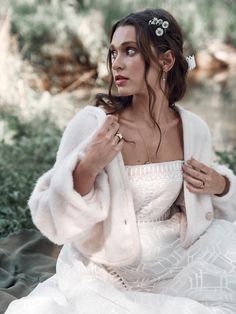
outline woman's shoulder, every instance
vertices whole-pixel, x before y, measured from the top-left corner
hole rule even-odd
[[[197,114],[178,105],[179,106],[176,106],[179,112],[183,122],[187,127],[188,125],[200,132],[205,132],[209,133],[210,131],[209,127],[206,121],[201,117]]]
[[[85,117],[96,116],[104,115],[105,111],[103,108],[92,105],[86,105],[86,106],[79,110],[74,117],[76,119],[77,119],[81,116]]]
[[[98,107],[91,105],[87,105],[81,109],[72,117],[67,126],[67,128],[86,128],[84,129],[89,128],[90,124],[92,127],[95,123],[96,125],[98,121],[103,120],[104,116],[106,115],[104,111],[99,107]]]
[[[89,134],[94,131],[103,120],[106,115],[104,111],[100,108],[91,105],[87,105],[78,111],[71,119],[68,123],[64,131],[64,136],[78,136],[81,134],[84,138],[83,134],[85,135]]]
[[[57,159],[60,160],[64,158],[68,152],[69,152],[85,139],[95,132],[103,120],[104,116],[106,116],[104,112],[99,108],[91,105],[87,105],[78,111],[74,116],[69,122],[66,127],[63,133],[59,149],[57,155]]]

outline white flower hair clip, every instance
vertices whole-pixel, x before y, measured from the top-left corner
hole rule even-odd
[[[195,68],[196,67],[196,63],[194,55],[190,56],[187,56],[186,58],[187,64],[188,62],[188,67],[189,71]]]
[[[154,19],[149,20],[148,24],[151,25],[158,25],[158,27],[157,27],[155,32],[157,36],[162,36],[166,30],[169,26],[169,22],[167,21],[163,21],[163,19],[159,19],[156,17],[152,18]]]

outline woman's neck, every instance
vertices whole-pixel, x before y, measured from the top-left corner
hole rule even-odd
[[[157,95],[156,96],[156,101],[154,105],[154,109],[153,113],[155,120],[160,126],[166,124],[175,117],[176,117],[176,113],[169,106],[169,104],[167,99],[163,94]],[[141,121],[145,122],[150,123],[152,119],[150,115],[149,108],[148,98],[142,95],[137,95],[139,96],[134,95],[133,98],[132,105],[130,108],[130,112],[133,118],[136,122]]]

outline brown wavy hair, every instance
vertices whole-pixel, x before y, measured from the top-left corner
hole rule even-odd
[[[146,10],[129,14],[118,21],[112,26],[110,37],[110,42],[112,41],[113,35],[116,30],[119,26],[125,26],[130,25],[135,27],[137,44],[139,50],[144,60],[145,66],[145,81],[147,86],[149,97],[150,112],[152,112],[152,106],[155,102],[155,92],[147,82],[147,74],[150,67],[151,61],[157,62],[159,64],[158,58],[159,54],[166,52],[167,50],[171,50],[175,57],[175,63],[171,70],[168,73],[166,83],[167,88],[165,93],[169,102],[169,106],[174,106],[175,102],[179,101],[184,95],[186,91],[186,80],[188,69],[188,64],[183,54],[183,37],[181,29],[174,17],[168,12],[162,9],[146,9]],[[107,57],[107,63],[110,75],[109,94],[96,94],[96,105],[98,106],[102,105],[107,109],[111,109],[117,112],[121,111],[127,106],[132,104],[132,95],[119,97],[112,95],[112,89],[114,85],[114,80],[112,74],[112,67],[111,54],[109,49]],[[155,34],[156,27],[155,25],[149,25],[148,21],[155,17],[169,22],[169,26],[161,37]],[[159,82],[161,82],[162,74],[163,74],[161,66],[160,65]],[[155,50],[155,55],[152,50],[152,46]]]
[[[172,51],[175,57],[175,64],[167,74],[166,85],[166,90],[163,91],[167,98],[170,107],[175,109],[175,102],[179,101],[184,95],[186,91],[186,81],[188,69],[188,64],[183,54],[183,37],[181,29],[174,17],[168,12],[162,9],[147,9],[142,11],[132,13],[118,20],[112,27],[110,35],[110,42],[112,41],[113,35],[117,28],[121,26],[134,26],[136,31],[137,46],[144,60],[145,68],[144,72],[145,74],[144,78],[146,83],[149,97],[149,112],[153,123],[157,125],[161,134],[161,129],[155,120],[153,114],[154,106],[156,99],[155,92],[147,81],[147,76],[150,66],[152,60],[158,64],[159,64],[159,84],[161,87],[161,82],[163,71],[158,59],[159,54],[164,53],[168,50]],[[107,65],[110,76],[110,80],[108,94],[100,93],[95,95],[95,106],[103,106],[106,111],[113,113],[119,113],[127,107],[132,105],[132,101],[133,95],[125,96],[118,96],[112,95],[112,89],[114,85],[114,81],[112,73],[112,66],[111,53],[109,49],[107,57]],[[168,21],[169,25],[162,36],[157,36],[155,31],[158,26],[147,23],[155,17],[164,21]],[[152,46],[156,50],[154,55],[152,51]],[[160,142],[157,149],[158,150]]]

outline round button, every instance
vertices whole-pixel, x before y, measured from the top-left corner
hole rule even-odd
[[[208,220],[212,220],[213,218],[213,212],[207,212],[205,216],[206,219]]]

